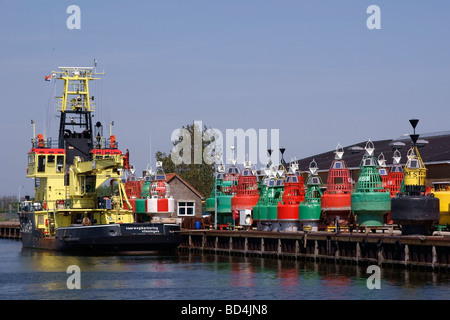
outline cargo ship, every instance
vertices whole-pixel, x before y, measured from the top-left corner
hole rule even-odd
[[[33,121],[33,132],[32,147],[28,154],[27,177],[33,179],[35,184],[35,198],[20,207],[19,216],[23,247],[64,251],[114,252],[127,251],[164,251],[176,249],[181,242],[180,225],[172,223],[136,223],[124,185],[122,174],[129,169],[129,152],[123,153],[119,148],[115,137],[111,132],[108,138],[103,138],[103,125],[98,121],[93,126],[94,98],[90,96],[89,84],[104,73],[96,73],[93,67],[60,67],[51,73],[55,80],[63,80],[63,89],[62,96],[58,97],[57,109],[60,120],[58,140],[54,141],[42,134],[36,135]],[[103,195],[100,191],[106,188],[108,192]]]

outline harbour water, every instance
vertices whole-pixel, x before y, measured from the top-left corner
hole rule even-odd
[[[131,254],[100,256],[87,255],[79,256],[39,250],[23,249],[20,241],[0,239],[0,300],[55,300],[182,300],[312,300],[441,300],[450,298],[450,276],[447,271],[435,272],[382,267],[380,271],[380,289],[369,289],[367,283],[371,273],[367,273],[367,267],[326,263],[318,263],[299,261],[185,253],[176,253],[171,255],[143,254]],[[72,274],[67,268],[74,265],[79,267],[80,289],[68,289],[68,280]]]

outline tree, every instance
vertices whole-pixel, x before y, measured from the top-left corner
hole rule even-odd
[[[166,153],[159,151],[155,154],[157,161],[162,161],[162,167],[165,173],[177,173],[193,187],[205,197],[209,196],[214,185],[214,164],[208,164],[202,160],[200,164],[198,160],[198,154],[202,155],[203,150],[214,140],[210,141],[204,141],[202,138],[199,146],[198,142],[200,141],[198,137],[203,137],[207,129],[207,127],[200,128],[195,122],[182,127],[182,131],[188,136],[179,136],[178,140],[173,142],[173,146],[175,147],[184,142],[185,143],[190,141],[190,150],[184,151],[190,153],[190,161],[175,164],[170,154],[168,156]],[[193,158],[197,155],[196,159]]]

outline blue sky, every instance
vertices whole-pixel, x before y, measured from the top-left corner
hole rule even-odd
[[[418,133],[448,130],[450,87],[450,18],[450,3],[446,1],[313,1],[223,0],[163,1],[10,1],[0,0],[0,66],[4,75],[0,79],[1,93],[0,141],[2,150],[0,194],[16,194],[22,184],[21,194],[34,194],[32,180],[26,178],[26,162],[32,136],[31,119],[35,120],[37,132],[47,131],[48,136],[57,137],[58,121],[53,103],[53,83],[44,82],[44,76],[59,66],[92,66],[94,58],[98,60],[98,68],[107,74],[94,89],[97,96],[96,119],[107,125],[111,121],[115,122],[113,129],[122,150],[129,149],[132,162],[140,173],[154,158],[149,155],[159,150],[170,153],[172,131],[195,120],[225,133],[225,129],[279,129],[281,145],[286,147],[285,159],[305,157],[334,149],[338,141],[344,146],[368,140],[390,139],[411,131],[408,119],[415,117],[421,119],[417,128]],[[381,8],[381,30],[370,30],[366,27],[367,9],[373,3]],[[81,10],[81,30],[69,30],[66,25],[68,5],[77,4]]]

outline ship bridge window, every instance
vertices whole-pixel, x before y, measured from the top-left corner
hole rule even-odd
[[[29,164],[33,164],[35,161],[34,154],[29,154],[28,157],[28,162]]]
[[[45,172],[45,170],[46,156],[44,155],[39,155],[38,158],[38,172]]]
[[[63,171],[64,161],[64,156],[62,155],[58,155],[57,158],[57,163],[56,172],[61,172]]]
[[[387,170],[385,169],[380,169],[379,172],[380,175],[388,175]]]
[[[55,156],[53,155],[48,155],[47,158],[47,166],[50,167],[54,167],[55,163]]]
[[[244,176],[251,176],[252,175],[252,171],[249,169],[245,169],[242,174]]]

